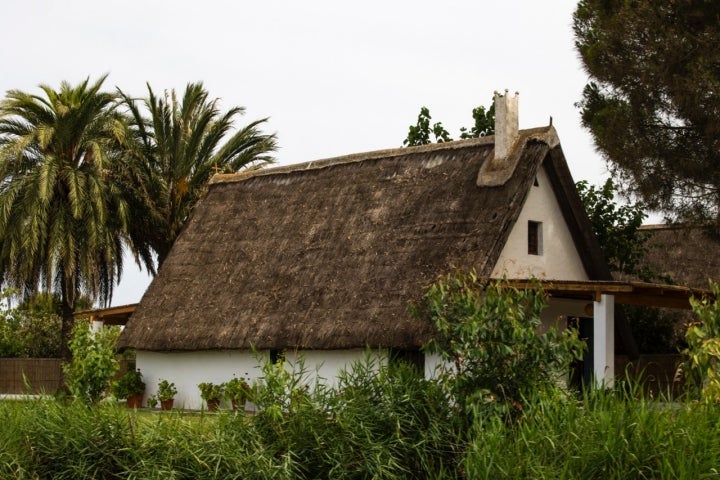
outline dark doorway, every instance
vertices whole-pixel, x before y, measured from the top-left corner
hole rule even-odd
[[[585,343],[586,347],[584,351],[582,360],[577,360],[572,363],[570,377],[570,386],[579,389],[585,386],[592,385],[593,377],[593,317],[568,317],[568,328],[578,331],[578,337]]]

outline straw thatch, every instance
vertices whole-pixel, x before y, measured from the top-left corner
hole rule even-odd
[[[456,268],[475,269],[482,277],[490,274],[519,213],[543,161],[591,278],[610,279],[591,243],[592,238],[553,127],[521,131],[515,154],[517,165],[501,186],[478,186],[480,167],[492,157],[493,137],[364,154],[244,174],[216,176],[122,334],[121,346],[153,351],[264,348],[337,349],[370,346],[418,347],[431,334],[429,326],[408,314],[408,303],[419,300],[427,287],[441,274]]]
[[[720,283],[720,240],[716,233],[701,227],[680,225],[647,225],[642,230],[650,233],[649,245],[652,245],[643,261],[654,271],[659,274],[669,276],[673,282],[695,288],[705,289],[709,288],[709,279]]]

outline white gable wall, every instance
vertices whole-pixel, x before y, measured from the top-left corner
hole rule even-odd
[[[532,187],[518,219],[511,232],[492,273],[491,277],[525,278],[576,280],[585,280],[589,279],[580,259],[552,188],[544,166],[539,170],[537,178],[539,185]],[[528,221],[542,222],[542,255],[528,255]]]

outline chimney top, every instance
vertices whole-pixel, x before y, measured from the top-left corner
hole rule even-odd
[[[504,95],[494,91],[495,119],[495,146],[494,163],[499,164],[507,158],[518,135],[518,105],[519,93],[515,91],[515,96],[510,97],[507,88]]]

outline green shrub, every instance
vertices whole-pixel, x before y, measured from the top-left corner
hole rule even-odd
[[[689,325],[686,332],[687,349],[683,352],[688,358],[684,368],[687,375],[690,388],[694,388],[703,400],[714,403],[720,403],[720,286],[716,283],[712,283],[711,288],[713,296],[713,300],[691,298],[690,303],[698,320]]]
[[[93,478],[260,479],[372,478],[479,479],[579,479],[716,478],[720,457],[720,410],[713,404],[648,401],[634,387],[585,391],[581,397],[553,396],[538,392],[525,400],[523,417],[508,423],[499,415],[479,415],[473,418],[468,435],[461,435],[445,390],[438,382],[426,380],[404,367],[388,369],[374,356],[342,373],[338,387],[304,391],[289,404],[292,383],[305,374],[299,368],[270,382],[279,390],[273,395],[264,391],[265,399],[276,398],[280,404],[265,403],[266,408],[253,416],[226,411],[213,416],[176,411],[162,414],[117,408],[114,402],[89,406],[55,401],[0,401],[0,478],[34,479],[39,478],[68,479]],[[260,383],[255,386],[261,391],[267,387]]]
[[[118,399],[124,399],[133,395],[142,394],[145,390],[146,386],[142,379],[142,374],[139,369],[129,369],[128,371],[112,384],[112,391],[114,396]]]
[[[73,328],[69,345],[72,356],[71,361],[63,367],[67,385],[70,392],[75,398],[87,404],[95,403],[101,399],[110,385],[111,380],[120,367],[115,357],[115,346],[120,330],[116,328],[103,328],[95,332],[91,331],[89,322],[80,320]]]
[[[0,357],[7,358],[31,357],[40,358],[52,358],[60,356],[61,344],[61,318],[51,310],[45,310],[24,305],[23,308],[0,308]],[[0,303],[8,303],[14,292],[10,290],[4,290],[0,295]]]
[[[198,386],[201,393],[201,398],[205,400],[219,399],[223,396],[224,392],[225,384],[216,384],[209,382],[201,382]]]
[[[158,387],[156,396],[159,401],[167,401],[173,399],[178,392],[174,382],[170,382],[164,379],[161,379],[158,384]]]
[[[561,332],[553,327],[540,333],[541,313],[546,304],[546,295],[539,285],[533,289],[519,290],[502,281],[486,283],[479,281],[474,274],[455,273],[442,278],[427,290],[424,303],[416,313],[434,324],[436,333],[425,349],[437,353],[451,367],[442,372],[441,377],[457,402],[463,416],[468,419],[480,410],[514,416],[522,410],[525,398],[540,390],[555,389],[567,374],[570,362],[581,355],[583,345],[572,330],[567,329]]]

